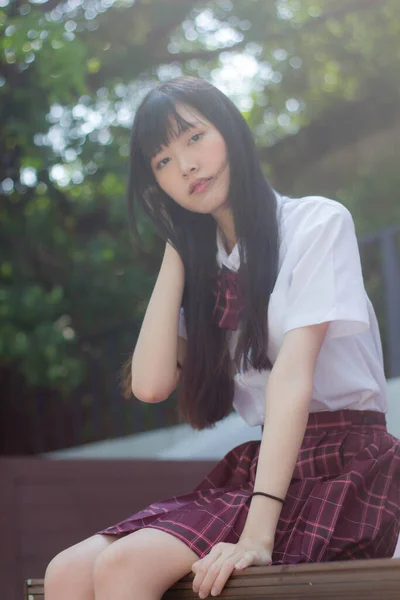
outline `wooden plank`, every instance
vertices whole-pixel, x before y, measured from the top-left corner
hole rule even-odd
[[[8,588],[0,571],[0,587],[6,600],[20,600],[22,596],[22,583],[27,576],[40,576],[53,556],[61,550],[93,534],[97,530],[123,519],[155,500],[191,491],[214,464],[209,462],[192,463],[148,461],[49,461],[38,459],[0,459],[0,467],[6,462],[15,485],[15,501],[7,500],[0,493],[0,517],[10,510],[15,513],[6,525],[10,523],[3,540],[2,548],[13,548],[16,557],[12,558],[17,565]],[[267,598],[299,600],[316,598],[326,600],[400,600],[400,569],[399,558],[383,561],[356,561],[276,567],[252,567],[245,572],[232,577],[220,597],[227,600]],[[192,591],[193,576],[189,575],[173,586],[165,595],[164,600],[199,599]],[[33,580],[29,592],[34,600],[43,600],[42,580]],[[0,490],[3,484],[0,476]]]
[[[2,535],[0,547],[0,589],[5,600],[20,600],[23,594],[23,584],[27,575],[41,575],[50,561],[60,551],[92,535],[97,531],[128,517],[156,500],[190,492],[215,465],[215,461],[166,461],[144,460],[51,460],[34,457],[0,457],[0,524]]]
[[[44,534],[47,539],[43,540],[39,537],[32,538],[25,534],[21,541],[21,550],[19,556],[21,562],[31,564],[35,557],[46,560],[39,572],[36,571],[32,572],[31,567],[29,573],[36,576],[41,574],[46,564],[57,554],[64,549],[68,548],[91,536],[95,532],[90,530],[82,530],[75,527],[68,532],[61,529],[59,531],[47,532]]]
[[[382,559],[376,560],[337,562],[318,564],[305,564],[271,567],[251,567],[241,574],[233,575],[227,583],[221,595],[223,599],[251,598],[299,600],[314,599],[335,600],[339,598],[346,600],[379,600],[383,599],[392,600],[400,598],[400,559]],[[193,575],[188,575],[170,589],[164,596],[163,600],[176,600],[183,598],[194,600],[199,597],[192,592]]]
[[[129,500],[134,510],[138,510],[149,503],[165,498],[160,487],[160,481],[146,481],[146,489],[141,488],[141,484],[135,481],[127,482],[126,477],[130,475],[127,471],[125,478],[112,477],[105,468],[104,476],[108,476],[110,485],[106,487],[104,480],[84,480],[85,476],[78,473],[73,478],[63,479],[55,475],[54,479],[28,484],[20,484],[20,506],[24,508],[31,508],[38,505],[51,507],[55,505],[61,507],[76,504],[83,506],[92,506],[101,497],[103,507],[115,505],[115,487],[125,490],[125,503]],[[178,494],[178,487],[182,488],[182,483],[178,486],[165,485],[170,488],[172,493]],[[159,470],[154,469],[153,473],[160,478],[161,474]],[[81,478],[79,488],[75,485],[77,478]],[[185,492],[191,491],[185,488]]]
[[[44,593],[43,580],[37,579],[29,579],[25,580],[24,587],[24,600],[44,600]]]
[[[0,573],[1,591],[2,597],[8,600],[19,600],[22,590],[22,582],[18,582],[17,574],[17,570],[19,546],[20,541],[17,532],[18,524],[15,512],[16,499],[17,495],[16,490],[16,479],[14,471],[8,464],[0,460],[0,522],[1,530],[0,557]]]
[[[181,491],[189,489],[215,466],[217,461],[169,461],[126,459],[117,460],[111,459],[103,459],[55,460],[35,458],[2,458],[1,462],[13,465],[13,470],[18,476],[23,478],[24,484],[34,484],[38,482],[45,482],[53,479],[58,481],[83,476],[82,481],[88,481],[101,480],[105,473],[113,480],[121,479],[127,486],[134,481],[140,488],[142,483],[148,483],[152,474],[156,472],[164,479],[163,483],[167,484],[170,477],[179,482]]]
[[[256,600],[322,600],[374,600],[398,600],[400,596],[400,559],[377,559],[356,561],[291,565],[268,567],[251,567],[242,573],[234,575],[230,578],[220,596],[225,600],[251,599]],[[176,584],[163,596],[163,600],[198,600],[198,595],[193,593],[192,588],[193,575],[189,574]],[[27,580],[27,599],[38,600],[43,594],[43,581],[38,579]]]
[[[127,511],[127,506],[115,504],[109,507],[100,506],[96,507],[96,511],[84,510],[78,504],[75,506],[71,504],[70,506],[57,506],[49,507],[37,506],[34,510],[22,511],[18,511],[19,517],[18,519],[20,530],[25,532],[26,536],[35,538],[59,531],[64,531],[78,530],[78,534],[83,531],[95,531],[106,527],[134,514],[135,510]],[[37,542],[37,538],[33,541]]]

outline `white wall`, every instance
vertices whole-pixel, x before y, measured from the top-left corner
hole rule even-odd
[[[388,430],[391,434],[400,439],[400,378],[394,378],[389,380],[388,381],[388,398],[389,408],[387,416]]]

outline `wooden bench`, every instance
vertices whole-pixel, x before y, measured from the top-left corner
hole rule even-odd
[[[266,567],[251,567],[242,573],[231,577],[220,596],[225,600],[251,599],[256,600],[274,599],[279,600],[386,600],[400,600],[400,558],[390,559],[367,560]],[[198,596],[192,592],[193,575],[191,573],[178,582],[163,596],[163,600],[197,600]],[[44,600],[43,579],[28,579],[25,584],[25,600]]]

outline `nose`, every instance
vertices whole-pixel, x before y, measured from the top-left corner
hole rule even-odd
[[[180,162],[181,171],[184,177],[187,177],[192,174],[196,172],[197,172],[198,168],[197,164],[196,164],[192,161],[189,162],[184,159],[183,158]]]

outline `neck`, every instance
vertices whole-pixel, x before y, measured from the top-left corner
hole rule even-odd
[[[235,246],[236,244],[236,237],[232,236],[231,238],[228,238],[226,234],[223,230],[221,230],[223,243],[228,254],[230,254]]]
[[[231,211],[227,208],[221,207],[218,212],[213,214],[213,216],[217,222],[218,227],[221,233],[222,233],[222,237],[225,248],[230,255],[237,242],[236,234],[234,224],[233,217]]]

